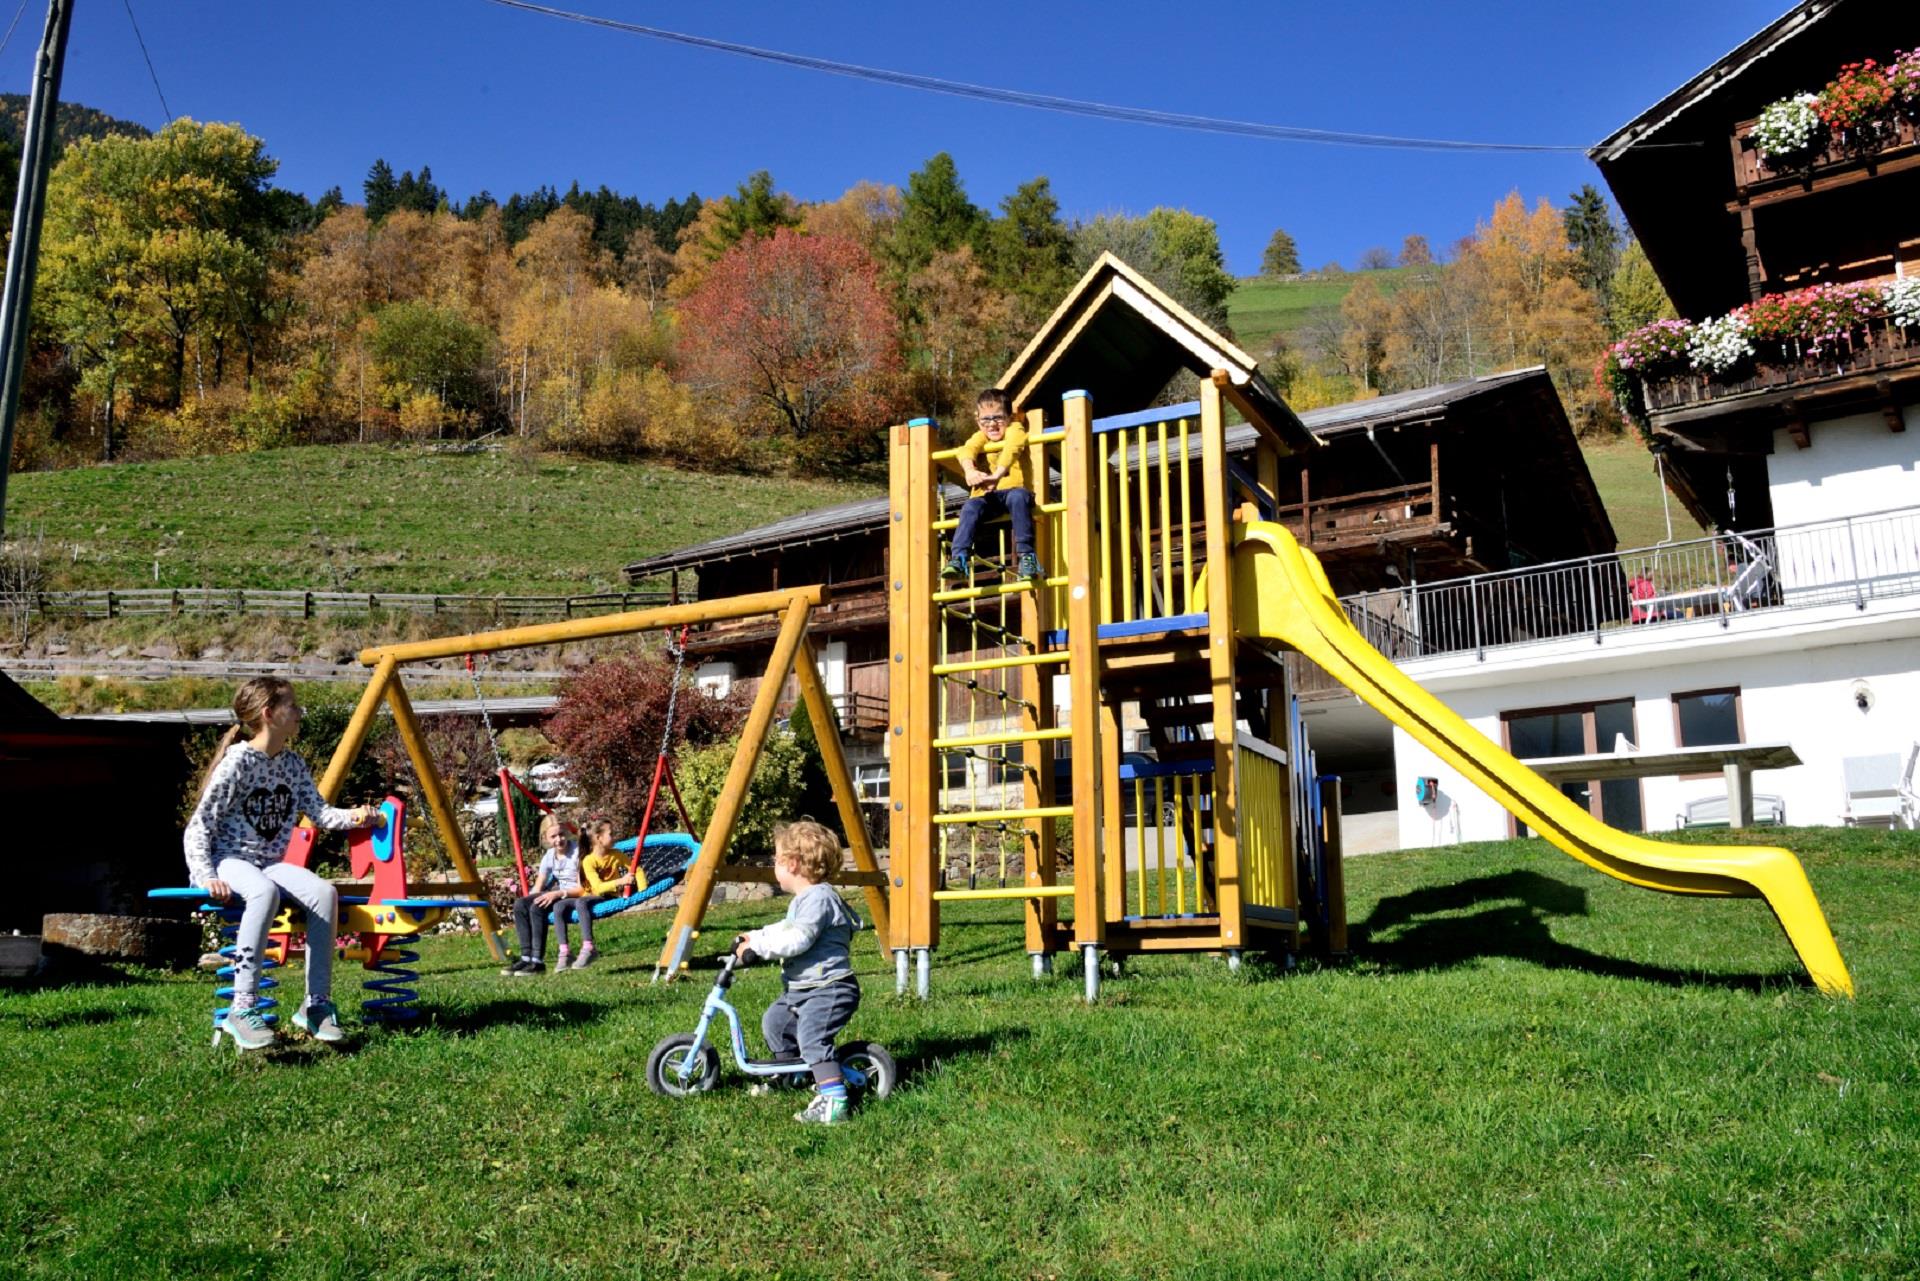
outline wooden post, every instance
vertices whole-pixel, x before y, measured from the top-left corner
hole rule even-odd
[[[475,887],[471,892],[477,898],[481,898],[479,877],[445,785],[433,760],[402,680],[395,678],[387,681],[386,698],[426,800],[453,866],[465,884]],[[501,926],[490,906],[475,909],[489,951],[495,960],[505,959],[499,936]]]
[[[752,776],[773,723],[775,709],[805,632],[811,606],[804,600],[795,600],[786,610],[765,674],[761,681],[698,855],[686,878],[675,918],[655,968],[654,981],[672,980],[687,958],[693,937],[709,904],[718,866],[725,858],[736,822],[750,790]]]
[[[834,709],[819,671],[817,654],[811,640],[803,634],[794,666],[828,778],[857,871],[873,873],[880,871],[865,829],[856,788],[846,760]],[[888,896],[884,887],[869,885],[865,890],[871,921],[884,953],[890,952],[890,927]]]
[[[937,478],[932,459],[937,427],[931,418],[919,418],[896,430],[891,477],[889,578],[891,658],[889,750],[890,762],[890,866],[895,896],[891,905],[896,948],[927,949],[938,945],[938,915],[933,893],[937,885],[940,838],[932,821],[937,808],[940,764],[931,746],[938,722],[933,658],[937,628],[943,625],[943,613],[931,599],[936,587],[938,538],[932,526],[939,512]]]
[[[1232,950],[1245,946],[1240,878],[1238,800],[1235,741],[1237,712],[1235,671],[1236,649],[1233,613],[1232,531],[1227,480],[1222,393],[1216,378],[1201,380],[1201,432],[1208,574],[1208,661],[1211,690],[1211,715],[1215,765],[1214,782],[1215,861],[1222,947]]]
[[[1075,943],[1082,947],[1105,942],[1100,770],[1102,758],[1099,708],[1101,695],[1098,602],[1105,585],[1099,581],[1094,556],[1093,506],[1094,458],[1091,399],[1085,391],[1070,391],[1064,396],[1065,446],[1067,613],[1071,700],[1072,784],[1075,890]]]
[[[331,804],[338,799],[341,785],[363,746],[379,707],[385,697],[388,686],[394,681],[398,661],[385,657],[375,667],[369,682],[317,787],[321,796]]]
[[[1026,414],[1031,449],[1027,469],[1034,498],[1036,550],[1045,574],[1054,576],[1060,563],[1054,537],[1054,520],[1038,509],[1052,499],[1046,447],[1036,439],[1045,431],[1045,411],[1035,408]],[[1024,764],[1022,805],[1030,810],[1055,806],[1054,743],[1031,739],[1022,745]],[[1025,848],[1025,883],[1029,886],[1053,886],[1057,878],[1056,818],[1029,819]],[[1022,710],[1022,730],[1042,731],[1054,728],[1054,666],[1049,664],[1021,668],[1021,692],[1028,707]],[[1034,956],[1052,952],[1058,925],[1058,899],[1051,897],[1026,899],[1025,922],[1026,950]],[[1027,654],[1040,653],[1044,635],[1052,628],[1052,588],[1038,587],[1022,597],[1020,623]]]

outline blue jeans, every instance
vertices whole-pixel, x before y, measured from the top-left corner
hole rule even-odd
[[[961,509],[952,544],[952,553],[955,557],[970,554],[978,524],[984,517],[1004,515],[1010,518],[1016,551],[1022,555],[1035,553],[1033,514],[1034,495],[1023,487],[994,490],[968,499]]]

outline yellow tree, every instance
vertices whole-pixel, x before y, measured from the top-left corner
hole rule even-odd
[[[1577,433],[1586,434],[1618,425],[1604,399],[1592,387],[1589,372],[1605,338],[1598,305],[1578,279],[1580,260],[1567,238],[1563,216],[1543,197],[1530,212],[1516,190],[1502,200],[1464,248],[1458,283],[1468,286],[1473,300],[1477,363],[1503,369],[1542,363],[1554,381]]]
[[[1012,328],[1016,307],[1014,297],[994,288],[967,245],[935,253],[927,265],[914,273],[908,282],[912,321],[912,345],[915,350],[912,394],[916,407],[943,422],[971,410],[973,397],[998,371],[998,367],[1012,355]]]

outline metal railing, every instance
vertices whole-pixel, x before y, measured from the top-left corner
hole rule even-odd
[[[1727,627],[1735,614],[1848,604],[1864,611],[1872,601],[1920,595],[1920,506],[1871,514],[1728,534],[1392,590],[1360,593],[1341,598],[1350,619],[1375,648],[1396,661],[1583,636],[1600,645],[1611,635],[1710,617]]]
[[[612,592],[565,596],[502,596],[220,588],[120,588],[0,594],[0,608],[20,614],[94,619],[159,615],[263,615],[312,618],[317,616],[362,615],[382,611],[506,620],[566,618],[651,607],[669,603],[666,591]]]

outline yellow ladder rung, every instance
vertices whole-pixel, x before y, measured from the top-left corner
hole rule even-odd
[[[935,664],[931,669],[934,675],[947,675],[972,671],[996,670],[1058,662],[1065,663],[1069,656],[1066,650],[989,659]]]
[[[937,603],[1001,596],[1036,590],[1037,585],[1034,580],[1023,579],[1012,582],[996,584],[992,586],[952,589],[933,593],[931,599]],[[1039,584],[1048,587],[1065,586],[1069,580],[1065,575],[1042,579]]]
[[[1022,820],[1038,818],[1063,818],[1072,816],[1073,806],[1061,806],[1018,809],[967,811],[934,816],[934,824],[959,824],[1008,820]]]
[[[1016,886],[966,890],[949,890],[935,891],[931,897],[937,901],[997,900],[1071,897],[1075,891],[1072,885],[1056,886]]]
[[[931,745],[934,749],[986,746],[1017,742],[1052,740],[1070,738],[1072,731],[1070,727],[961,736],[934,739]]]

